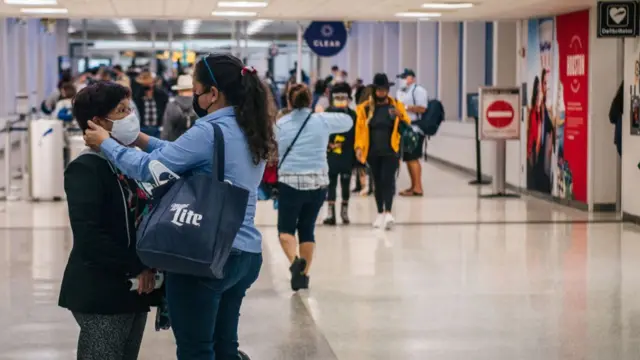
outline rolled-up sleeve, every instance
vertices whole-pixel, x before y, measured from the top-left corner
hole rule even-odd
[[[181,175],[189,170],[206,164],[211,161],[213,145],[213,132],[210,124],[203,122],[191,128],[174,142],[167,142],[151,137],[146,152],[123,146],[112,139],[105,140],[101,146],[102,151],[108,159],[126,175],[134,179],[149,182],[153,180],[148,167],[151,161],[157,160],[174,173]]]

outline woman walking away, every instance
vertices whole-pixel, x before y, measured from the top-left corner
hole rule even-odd
[[[309,288],[309,272],[315,247],[315,225],[318,215],[326,196],[326,188],[329,182],[326,150],[330,134],[347,132],[354,125],[350,116],[344,113],[311,113],[312,96],[308,88],[303,84],[296,84],[291,86],[287,95],[288,106],[293,111],[280,119],[275,126],[275,132],[278,143],[279,161],[279,188],[278,229],[281,246],[290,263],[291,279],[291,287],[293,291]],[[299,247],[295,237],[297,231]]]
[[[336,225],[336,211],[335,206],[337,195],[337,187],[339,179],[341,190],[341,196],[342,202],[340,212],[343,225],[349,224],[348,207],[350,196],[350,185],[355,156],[354,147],[355,129],[353,126],[349,131],[339,134],[334,134],[330,136],[328,150],[329,180],[328,194],[327,198],[328,204],[328,216],[324,221],[324,225]],[[356,113],[349,106],[351,99],[351,87],[346,83],[340,83],[333,86],[331,90],[331,101],[330,106],[327,112],[347,113],[355,123],[356,117]]]
[[[410,119],[401,102],[389,96],[389,90],[392,85],[385,74],[375,74],[372,87],[376,88],[371,98],[358,106],[357,111],[355,146],[356,156],[361,163],[366,163],[370,166],[374,185],[374,192],[378,215],[373,225],[376,229],[383,227],[388,230],[392,228],[395,221],[391,213],[396,189],[396,174],[399,164],[400,135],[398,129],[400,120],[410,124]]]
[[[111,138],[106,130],[90,122],[91,129],[86,132],[85,139],[89,146],[99,149],[127,175],[138,180],[148,181],[152,179],[148,166],[151,161],[156,160],[165,165],[168,169],[181,176],[196,172],[212,173],[214,141],[214,123],[222,130],[225,145],[224,180],[249,191],[249,198],[243,223],[233,242],[233,247],[224,267],[224,277],[219,279],[172,273],[166,274],[166,292],[172,324],[177,346],[177,359],[184,360],[237,359],[240,355],[238,348],[238,328],[241,305],[247,290],[257,279],[262,262],[262,237],[254,223],[258,188],[264,171],[265,163],[274,150],[272,103],[269,98],[269,89],[264,86],[253,68],[245,67],[238,58],[226,54],[214,54],[203,58],[195,66],[193,85],[194,94],[193,101],[194,109],[200,118],[195,124],[174,142],[163,141],[141,133],[134,144],[145,152],[122,146]]]
[[[120,173],[102,153],[86,150],[69,164],[65,172],[64,181],[73,238],[73,245],[63,277],[60,294],[59,305],[70,310],[80,327],[77,352],[77,360],[137,360],[150,305],[159,305],[158,298],[147,295],[155,288],[154,273],[141,263],[136,253],[136,225],[146,201],[138,195],[136,182]],[[129,145],[138,137],[140,123],[130,110],[130,90],[115,83],[100,82],[87,86],[74,99],[73,112],[81,129],[87,131],[89,119],[97,122],[110,131],[116,143]],[[138,291],[130,291],[129,279],[138,279]]]

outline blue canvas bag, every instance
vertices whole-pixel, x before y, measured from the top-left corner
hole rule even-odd
[[[213,278],[222,278],[224,266],[228,258],[235,238],[243,222],[248,202],[249,191],[224,181],[225,149],[223,132],[217,124],[213,124],[214,134],[214,144],[211,174],[198,173],[182,176],[154,189],[150,209],[138,228],[137,239],[137,253],[143,263],[152,268],[174,273]]]

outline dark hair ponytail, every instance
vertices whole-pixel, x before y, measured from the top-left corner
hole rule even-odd
[[[287,96],[287,99],[292,109],[300,109],[309,108],[311,105],[313,100],[309,89],[306,85],[301,83],[297,83],[292,85],[289,89]]]
[[[273,129],[275,118],[275,106],[270,90],[261,80],[254,69],[245,68],[244,64],[236,57],[226,54],[214,54],[206,57],[196,64],[194,74],[196,80],[208,87],[215,87],[223,93],[229,105],[235,108],[236,120],[246,136],[249,148],[255,164],[269,160],[276,147]]]

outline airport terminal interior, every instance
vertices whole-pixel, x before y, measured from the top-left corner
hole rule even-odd
[[[640,47],[639,4],[634,1],[552,0],[405,1],[271,0],[233,1],[197,0],[0,0],[0,313],[0,360],[213,360],[176,353],[175,333],[156,329],[156,307],[149,314],[138,356],[121,357],[81,349],[79,320],[59,303],[62,281],[75,240],[65,169],[86,152],[91,139],[74,110],[76,96],[99,84],[114,83],[131,93],[129,114],[137,116],[136,131],[173,142],[208,116],[195,90],[199,63],[217,80],[206,59],[219,52],[241,59],[241,76],[258,76],[271,93],[266,98],[280,111],[274,126],[295,120],[296,111],[314,111],[307,119],[330,119],[330,111],[353,113],[347,191],[338,190],[335,205],[324,198],[316,220],[314,265],[299,275],[281,247],[284,211],[277,211],[286,194],[274,192],[267,172],[280,169],[270,160],[259,187],[247,189],[257,204],[250,220],[261,234],[263,264],[242,303],[238,333],[241,360],[504,360],[630,360],[640,358],[640,225]],[[392,168],[385,178],[372,163],[380,139],[368,134],[380,112],[368,113],[373,103],[388,118]],[[343,154],[336,136],[322,144],[321,180],[332,176],[332,157]],[[298,83],[309,88],[309,104],[290,112]],[[173,137],[167,131],[172,105],[184,129]],[[307,285],[293,290],[295,276],[306,276]],[[122,159],[111,159],[102,143],[103,157],[115,168]],[[318,187],[322,191],[345,178],[344,174]],[[374,155],[361,161],[364,140]],[[387,190],[394,196],[391,212],[383,199]],[[292,188],[281,170],[278,186]],[[227,152],[226,159],[236,162],[242,154]],[[110,136],[122,143],[114,124]]]

